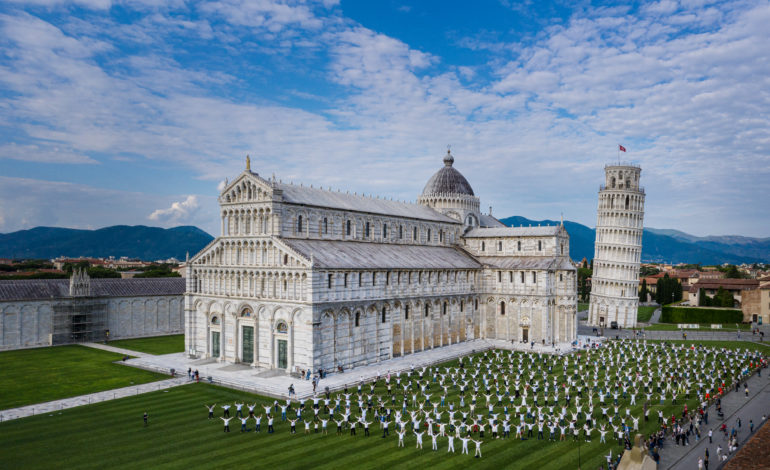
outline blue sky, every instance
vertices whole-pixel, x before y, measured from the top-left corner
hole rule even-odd
[[[93,228],[122,223],[167,226],[194,224],[216,235],[218,186],[242,171],[246,154],[251,155],[253,171],[287,180],[413,201],[441,163],[447,144],[452,146],[456,166],[495,215],[573,220],[595,226],[598,187],[603,181],[603,166],[616,160],[618,142],[629,150],[622,159],[641,163],[647,196],[645,226],[680,229],[697,235],[737,234],[770,237],[770,93],[770,27],[770,4],[766,1],[713,2],[693,0],[630,3],[514,1],[290,1],[250,0],[186,1],[36,0],[23,2],[5,1],[0,11],[0,233],[41,225]]]

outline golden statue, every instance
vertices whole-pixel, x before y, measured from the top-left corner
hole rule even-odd
[[[249,171],[250,171],[250,158],[248,154],[246,157],[246,170]]]

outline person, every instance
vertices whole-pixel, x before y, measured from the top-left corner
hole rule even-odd
[[[255,422],[255,433],[257,433],[261,432],[261,421],[262,415],[257,415],[259,416],[254,416]]]
[[[462,447],[461,454],[468,454],[468,442],[471,440],[470,437],[459,437],[462,443]]]
[[[243,417],[242,415],[240,419],[242,423],[242,425],[240,431],[241,432],[249,432],[249,430],[247,427],[247,425],[248,417]]]
[[[454,445],[454,437],[451,433],[447,435],[448,439],[448,447],[447,452],[451,452],[453,453],[455,452]]]
[[[236,409],[236,414],[235,416],[239,418],[243,418],[242,408],[244,404],[242,403],[235,403]]]
[[[419,432],[413,431],[417,439],[416,444],[416,448],[422,449],[422,437],[424,433],[425,432]]]
[[[267,415],[268,421],[268,433],[271,434],[274,432],[273,423],[274,420],[273,415]]]
[[[701,456],[698,461],[698,470],[703,470],[703,459]]]
[[[209,407],[208,405],[204,405],[207,409],[208,407],[208,419],[213,419],[214,417],[214,411],[216,404],[213,405]]]
[[[220,407],[224,410],[223,413],[223,417],[230,417],[229,410],[231,406],[228,403],[227,405],[223,405]]]
[[[397,431],[398,437],[398,447],[404,447],[404,435],[406,434],[406,430],[402,428],[402,430]]]
[[[481,445],[483,441],[479,440],[473,440],[476,446],[475,451],[475,458],[482,458]]]
[[[432,439],[432,449],[433,451],[437,451],[437,441],[438,435],[434,433],[431,433],[430,435]]]
[[[296,423],[297,419],[293,420],[289,420],[290,426],[290,434],[296,434]]]
[[[143,415],[143,418],[144,426],[147,426],[148,424],[148,413],[145,411]]]
[[[709,443],[713,443],[712,436],[713,432],[713,428],[711,429],[709,429],[708,433]]]
[[[219,418],[224,422],[224,428],[223,432],[225,432],[229,433],[230,431],[229,427],[229,423],[232,418],[228,417],[228,418],[223,417]]]

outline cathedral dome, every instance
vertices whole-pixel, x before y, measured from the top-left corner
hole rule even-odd
[[[443,160],[446,165],[442,168],[431,177],[424,188],[422,195],[425,196],[433,194],[458,194],[474,196],[474,192],[465,177],[457,170],[452,167],[454,159],[449,150]]]

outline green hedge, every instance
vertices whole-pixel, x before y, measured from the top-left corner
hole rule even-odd
[[[661,313],[660,322],[665,323],[740,323],[744,320],[742,310],[732,309],[701,308],[664,306]]]

